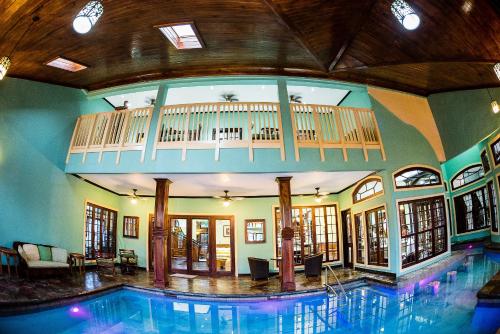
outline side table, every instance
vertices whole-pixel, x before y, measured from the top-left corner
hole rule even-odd
[[[85,271],[85,258],[83,254],[77,253],[71,253],[69,254],[70,258],[70,269],[72,273],[75,267],[78,267],[80,275],[81,274]]]
[[[4,247],[0,247],[0,274],[4,273],[3,272],[3,269],[1,264],[2,256],[3,254],[6,258],[6,260],[8,273],[9,279],[11,276],[11,260],[12,258],[17,278],[18,277],[19,277],[18,271],[19,259],[17,252],[13,249],[8,248]]]

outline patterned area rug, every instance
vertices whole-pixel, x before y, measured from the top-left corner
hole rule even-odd
[[[183,274],[175,273],[177,274],[172,274],[169,276],[174,277],[190,279],[193,279],[197,277],[197,275],[193,275]]]

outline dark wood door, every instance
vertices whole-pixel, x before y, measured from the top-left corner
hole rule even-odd
[[[343,248],[343,259],[344,267],[351,268],[353,267],[353,242],[351,222],[351,210],[345,210],[341,212],[342,226]]]

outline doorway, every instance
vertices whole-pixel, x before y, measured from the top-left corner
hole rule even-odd
[[[169,253],[169,267],[171,272],[178,273],[218,276],[223,275],[234,275],[235,268],[234,257],[234,221],[232,216],[201,216],[179,215],[169,215],[170,223],[170,229],[168,241]]]
[[[353,268],[353,243],[351,221],[351,213],[350,209],[341,212],[342,227],[343,245],[343,259],[344,267],[349,268]]]

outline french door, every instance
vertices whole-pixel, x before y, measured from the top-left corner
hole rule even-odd
[[[353,268],[353,236],[351,224],[351,212],[349,209],[341,212],[342,226],[343,250],[343,258],[344,266],[348,268]]]
[[[293,240],[294,252],[294,265],[300,265],[304,264],[304,258],[311,255],[319,253],[323,253],[323,262],[339,261],[338,238],[337,213],[335,205],[320,205],[318,206],[292,206],[292,222],[294,229],[294,236]],[[275,208],[275,215],[276,231],[281,231],[281,217],[280,208]],[[276,255],[281,258],[281,233],[276,232]]]
[[[181,273],[205,275],[233,275],[235,266],[234,261],[234,230],[233,217],[229,216],[203,216],[175,215],[169,216],[170,222],[170,231],[168,240],[169,248],[169,263],[170,271],[176,273]]]

